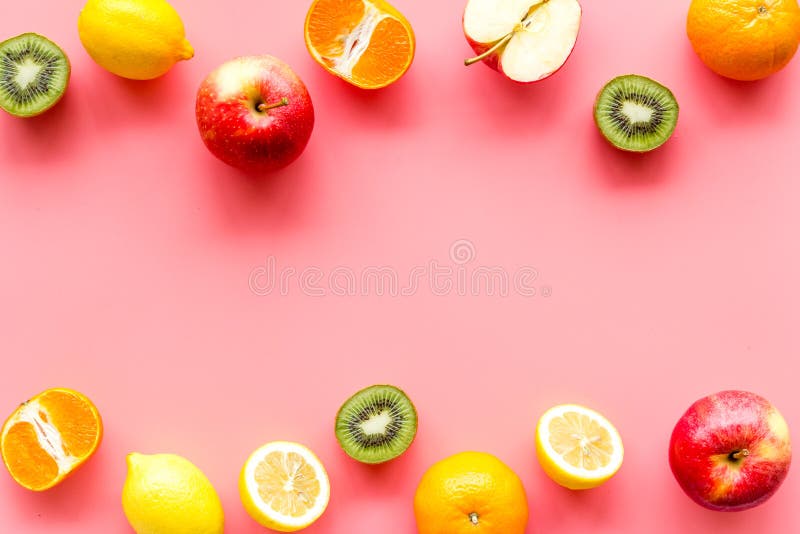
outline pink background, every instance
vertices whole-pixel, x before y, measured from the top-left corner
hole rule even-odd
[[[76,26],[81,0],[5,4],[0,37],[39,31],[64,46],[74,66],[66,100],[42,118],[24,121],[0,115],[0,326],[0,406],[5,414],[31,395],[52,386],[72,386],[94,399],[105,417],[107,436],[98,454],[73,479],[45,494],[27,493],[0,472],[0,531],[11,533],[130,533],[119,503],[128,451],[181,453],[205,470],[224,500],[228,533],[247,534],[261,531],[240,506],[236,478],[248,453],[269,440],[302,441],[320,454],[332,477],[333,497],[328,511],[309,534],[414,533],[412,498],[419,477],[431,463],[463,449],[494,452],[521,475],[531,504],[530,533],[697,534],[720,531],[734,534],[800,531],[800,478],[795,470],[772,501],[757,510],[733,515],[707,512],[685,498],[669,471],[665,450],[673,424],[694,399],[721,389],[742,387],[765,395],[783,411],[791,427],[800,428],[797,394],[800,192],[796,169],[800,63],[759,84],[738,84],[718,78],[703,67],[690,49],[683,27],[688,2],[612,0],[586,3],[578,46],[564,69],[540,85],[516,86],[481,65],[466,69],[460,63],[470,52],[459,27],[464,0],[396,0],[416,29],[419,53],[406,78],[378,93],[361,92],[323,72],[305,51],[302,28],[308,2],[175,2],[198,55],[152,83],[119,80],[93,64],[79,43]],[[194,121],[194,93],[207,72],[235,55],[271,53],[289,62],[308,85],[318,113],[315,132],[303,158],[277,176],[255,181],[214,160],[201,143]],[[247,281],[273,255],[279,269],[391,266],[403,281],[416,265],[452,265],[450,246],[462,238],[470,241],[477,256],[461,267],[537,268],[537,296],[437,295],[424,283],[413,295],[307,296],[295,283],[287,294],[256,295]],[[534,424],[544,409],[561,402],[584,402],[614,420],[626,443],[626,462],[615,480],[592,492],[571,493],[551,483],[537,465],[533,446]],[[604,144],[590,119],[594,95],[608,79],[634,71],[670,85],[682,104],[676,136],[660,150],[645,157],[620,153]],[[422,415],[417,441],[404,457],[380,468],[358,465],[340,452],[332,431],[336,409],[356,389],[384,381],[406,388]]]

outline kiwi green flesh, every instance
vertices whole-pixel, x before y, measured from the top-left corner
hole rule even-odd
[[[636,75],[625,75],[611,80],[599,93],[595,106],[595,120],[601,132],[612,145],[624,150],[638,152],[647,152],[660,146],[670,138],[677,124],[679,106],[672,92],[660,83],[645,77]]]
[[[403,391],[391,385],[376,385],[359,391],[344,403],[336,418],[335,432],[337,439],[344,450],[349,456],[361,462],[371,464],[383,463],[398,457],[407,450],[415,438],[417,427],[417,413],[413,404]]]
[[[64,52],[54,43],[42,36],[31,33],[26,33],[0,43],[0,107],[12,115],[20,117],[29,117],[37,115],[49,109],[59,101],[65,92],[70,77],[70,64]]]

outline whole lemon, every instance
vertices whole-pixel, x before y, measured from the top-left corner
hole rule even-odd
[[[164,0],[88,0],[79,16],[78,26],[81,42],[94,61],[107,70],[121,77],[138,80],[154,79],[163,75],[178,61],[193,58],[194,50],[185,37],[185,30],[181,18],[171,5]]]
[[[123,488],[122,501],[124,512],[136,534],[223,534],[224,516],[219,497],[208,479],[197,467],[182,457],[170,454],[145,455],[134,453],[127,456],[128,474]]]

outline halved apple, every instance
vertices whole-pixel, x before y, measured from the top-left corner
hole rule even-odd
[[[566,61],[574,48],[579,31],[582,12],[581,7],[577,0],[469,0],[464,12],[463,25],[466,38],[478,56],[465,60],[467,66],[481,61],[515,81],[525,83],[540,81],[555,73]]]

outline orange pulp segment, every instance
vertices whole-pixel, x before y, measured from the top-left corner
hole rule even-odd
[[[366,89],[378,89],[389,85],[403,76],[412,63],[415,51],[415,38],[410,24],[404,16],[384,0],[315,0],[308,13],[305,24],[305,42],[313,58],[326,70],[358,87]]]
[[[34,491],[43,491],[60,483],[89,458],[96,450],[102,438],[102,421],[96,408],[88,398],[73,390],[57,388],[48,390],[22,404],[7,420],[0,435],[0,449],[4,463],[12,476],[21,486]]]

